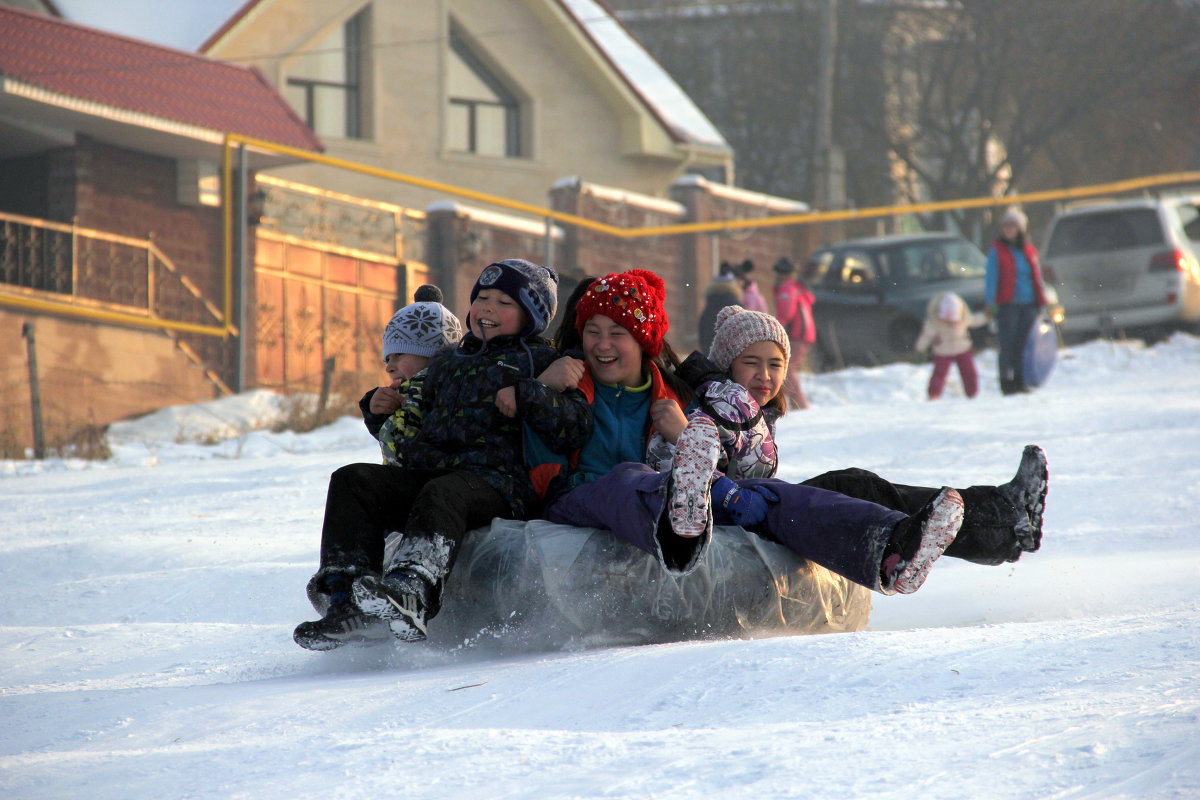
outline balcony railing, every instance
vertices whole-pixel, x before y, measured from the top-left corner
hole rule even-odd
[[[202,295],[202,291],[165,256],[152,239],[138,239],[71,225],[0,212],[0,305],[20,307],[141,326],[218,336],[237,335],[219,308]]]

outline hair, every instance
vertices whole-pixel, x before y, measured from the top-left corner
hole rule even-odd
[[[590,286],[597,278],[590,275],[583,275],[566,300],[560,323],[552,340],[555,347],[560,353],[581,349],[582,341],[580,334],[576,329],[576,307],[579,300]]]
[[[658,357],[652,358],[646,357],[655,364],[669,389],[680,399],[685,407],[692,402],[694,395],[693,388],[676,373],[682,361],[664,336],[662,343],[662,351]]]

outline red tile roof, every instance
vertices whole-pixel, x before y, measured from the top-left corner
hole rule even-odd
[[[100,31],[72,23],[0,5],[0,74],[70,97],[216,131],[228,132],[310,150],[324,150],[317,137],[257,70]]]

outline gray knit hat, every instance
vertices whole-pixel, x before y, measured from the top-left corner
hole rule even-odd
[[[397,353],[425,356],[432,356],[461,339],[463,334],[462,324],[457,317],[439,302],[420,301],[409,304],[396,312],[384,330],[382,352],[385,362],[389,355]],[[429,296],[427,292],[421,296]]]
[[[790,361],[790,341],[781,323],[771,314],[749,310],[737,305],[725,306],[718,314],[714,327],[715,332],[708,356],[711,361],[722,370],[727,371],[735,358],[745,349],[761,341],[773,341],[780,347],[786,361]]]
[[[546,329],[556,313],[559,276],[552,268],[539,265],[523,259],[513,258],[493,263],[483,269],[471,292],[470,303],[474,301],[481,290],[494,288],[504,292],[514,299],[526,314],[528,324],[518,334],[522,337],[541,334]]]

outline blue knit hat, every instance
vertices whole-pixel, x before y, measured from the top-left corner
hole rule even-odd
[[[540,334],[545,331],[556,312],[559,276],[552,268],[535,264],[524,259],[514,258],[496,262],[485,267],[472,289],[469,300],[472,304],[482,289],[498,289],[513,298],[525,313],[528,323],[518,334],[523,337]]]

